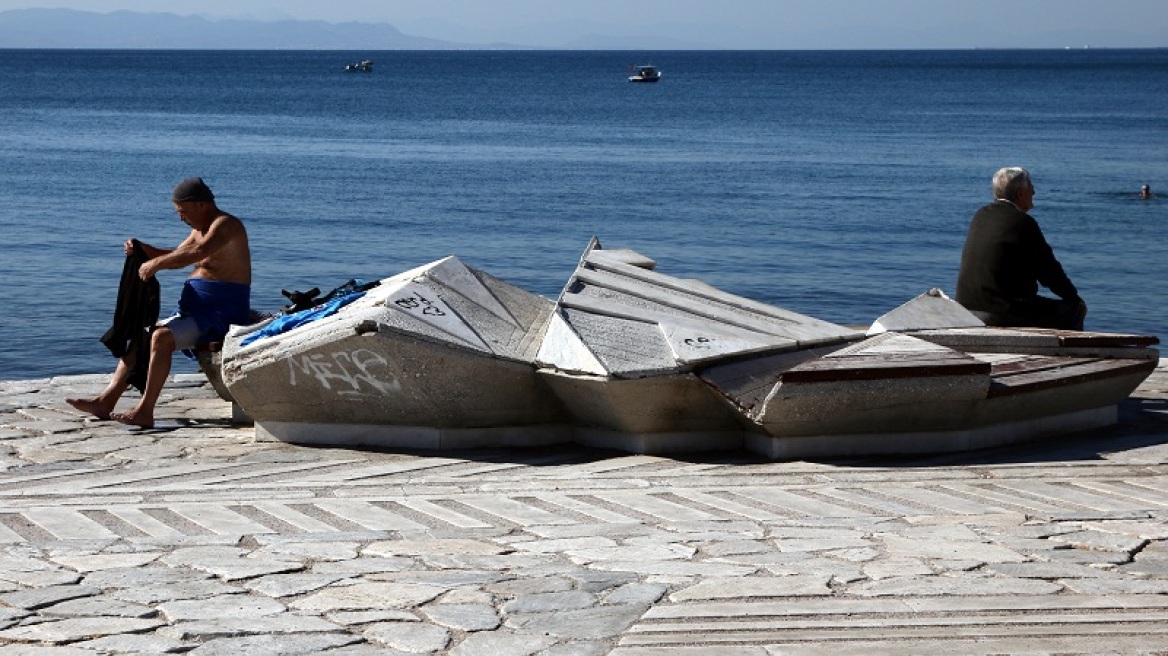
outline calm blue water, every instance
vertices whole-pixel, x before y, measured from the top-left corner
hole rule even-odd
[[[1000,165],[1026,165],[1037,185],[1035,216],[1090,307],[1087,329],[1168,334],[1164,249],[1168,202],[1168,51],[1068,51],[834,52],[563,52],[120,52],[0,51],[0,281],[10,300],[0,319],[0,380],[108,370],[114,363],[97,339],[110,324],[126,237],[171,247],[187,234],[168,202],[169,189],[184,176],[203,175],[224,207],[249,225],[256,265],[253,305],[274,311],[284,302],[280,289],[331,288],[353,277],[380,278],[451,254],[506,280],[554,298],[592,234],[609,247],[632,247],[658,259],[660,270],[839,323],[862,324],[933,286],[952,292],[968,217],[989,198],[989,178]],[[625,82],[629,64],[656,63],[666,75],[656,86]],[[184,273],[162,275],[164,310],[173,305]],[[376,60],[373,74],[343,73],[343,63],[368,56]],[[1163,197],[1141,202],[1135,192],[1146,182]]]

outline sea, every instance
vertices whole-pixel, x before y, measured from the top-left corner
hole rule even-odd
[[[146,51],[0,50],[0,287],[10,299],[0,317],[0,380],[110,371],[116,362],[98,339],[111,324],[126,238],[172,247],[188,234],[168,199],[180,179],[201,175],[214,190],[221,206],[248,226],[254,258],[253,307],[276,312],[288,301],[280,291],[329,290],[352,279],[375,280],[454,254],[468,264],[539,294],[555,299],[593,235],[607,248],[631,248],[657,261],[657,270],[836,323],[860,326],[933,287],[953,295],[963,239],[972,213],[991,199],[990,176],[1003,165],[1026,166],[1036,185],[1034,216],[1090,308],[1086,329],[1168,336],[1168,50],[1071,49],[915,51],[386,51]],[[186,272],[161,273],[164,313],[173,307]],[[631,65],[655,64],[664,74],[657,84],[630,84]],[[372,58],[372,72],[345,72],[347,62]],[[1138,198],[1143,183],[1158,196]],[[176,371],[195,370],[180,356]]]

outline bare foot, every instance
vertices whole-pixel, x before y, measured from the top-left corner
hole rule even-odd
[[[110,418],[123,424],[145,428],[152,428],[154,425],[153,417],[151,412],[146,412],[135,409],[125,413],[111,413]]]
[[[66,402],[77,410],[93,415],[99,419],[106,420],[111,418],[111,409],[106,406],[96,399],[66,398]]]

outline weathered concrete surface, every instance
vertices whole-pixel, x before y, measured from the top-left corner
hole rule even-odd
[[[103,376],[0,383],[0,653],[114,654],[510,654],[639,656],[996,653],[1163,654],[1168,610],[1168,360],[1121,407],[1118,426],[1008,448],[922,457],[774,462],[738,450],[661,458],[568,447],[426,453],[357,451],[256,441],[253,428],[230,425],[230,407],[198,378],[184,377],[166,390],[157,414],[172,430],[136,431],[79,416],[62,399],[101,388]]]
[[[680,279],[654,271],[654,261],[634,251],[603,249],[593,238],[560,296],[534,362],[577,423],[586,428],[581,434],[587,444],[589,431],[606,431],[608,445],[639,453],[688,451],[704,432],[722,433],[744,428],[750,423],[717,392],[693,374],[693,367],[764,352],[803,349],[822,344],[839,344],[862,337],[858,331],[724,292],[699,281]]]
[[[867,332],[869,336],[883,333],[887,331],[908,331],[930,329],[984,327],[985,323],[962,306],[949,298],[942,290],[934,288],[878,318],[873,323]]]
[[[549,300],[472,269],[453,256],[386,279],[332,315],[279,334],[248,341],[265,331],[267,324],[233,330],[224,341],[220,372],[228,393],[265,434],[293,443],[330,446],[329,432],[347,431],[346,442],[393,449],[434,447],[445,441],[472,447],[510,445],[509,438],[519,428],[532,425],[554,425],[567,419],[558,401],[530,365],[554,306]]]

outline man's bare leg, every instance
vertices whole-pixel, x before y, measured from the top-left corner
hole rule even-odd
[[[132,347],[120,360],[110,382],[104,390],[95,397],[89,399],[81,398],[65,398],[66,402],[77,410],[93,415],[99,419],[108,420],[122,395],[128,389],[130,376],[135,360],[135,352]]]
[[[151,357],[148,369],[146,385],[141,398],[134,408],[124,413],[111,413],[109,417],[123,424],[149,428],[154,426],[154,408],[170,371],[172,358],[176,345],[172,331],[165,327],[158,327],[153,332],[151,343]]]

